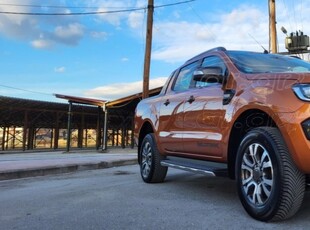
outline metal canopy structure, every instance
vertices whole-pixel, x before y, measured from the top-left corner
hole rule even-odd
[[[67,116],[68,112],[68,104],[48,102],[6,97],[0,96],[0,144],[1,150],[21,149],[25,151],[38,148],[43,142],[45,143],[44,147],[54,149],[59,149],[61,143],[60,139],[66,140],[67,134],[65,130],[68,124]],[[77,105],[72,108],[72,113],[74,114],[72,122],[72,128],[78,130],[97,129],[97,108],[89,106]],[[83,137],[77,137],[77,147],[83,147]]]
[[[66,151],[68,152],[70,151],[71,141],[71,135],[72,115],[73,117],[72,111],[73,103],[89,105],[94,105],[98,107],[97,123],[96,132],[96,149],[98,150],[100,146],[101,134],[102,133],[101,128],[101,113],[102,107],[103,107],[105,111],[105,100],[102,100],[87,98],[72,96],[57,94],[54,95],[58,98],[68,100],[69,104],[68,112],[67,131],[67,136]],[[83,126],[82,129],[78,133],[84,132],[83,131]],[[103,123],[106,124],[106,122]],[[103,129],[106,130],[106,128]]]
[[[56,98],[59,98],[63,99],[68,100],[68,102],[76,103],[80,104],[93,105],[97,106],[102,107],[105,105],[106,101],[104,100],[95,99],[91,98],[87,98],[81,97],[71,96],[59,94],[54,94]]]
[[[69,148],[89,148],[104,149],[108,146],[127,147],[134,147],[133,136],[133,129],[134,125],[133,120],[136,106],[141,99],[143,93],[140,93],[108,102],[102,100],[70,96],[57,94],[58,98],[66,99],[69,103],[59,103],[8,97],[0,96],[0,151],[17,150],[52,149],[64,149],[68,148],[68,139],[70,136]],[[150,90],[150,95],[153,96],[159,93],[161,88]],[[68,130],[69,118],[70,116],[70,126]],[[69,109],[71,103],[71,113]]]

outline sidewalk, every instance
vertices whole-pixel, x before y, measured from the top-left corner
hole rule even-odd
[[[108,168],[117,166],[137,164],[137,158],[136,149],[127,149],[108,149],[107,153],[100,153],[93,150],[82,150],[84,151],[73,150],[69,153],[61,151],[37,152],[11,153],[0,153],[0,180],[5,180],[47,175],[72,172],[76,171],[98,169]]]

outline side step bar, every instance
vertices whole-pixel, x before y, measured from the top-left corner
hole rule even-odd
[[[228,173],[227,166],[226,164],[210,162],[198,160],[193,160],[182,158],[172,157],[170,157],[166,159],[161,161],[161,165],[169,167],[183,170],[195,173],[200,174],[211,176],[213,176],[228,177]]]

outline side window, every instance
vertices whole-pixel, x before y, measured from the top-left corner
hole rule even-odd
[[[161,94],[165,94],[166,91],[171,81],[174,77],[176,75],[176,71],[172,72],[171,74],[164,85],[160,93]]]
[[[178,92],[187,90],[193,85],[193,81],[192,77],[194,70],[198,67],[199,63],[198,61],[193,63],[192,63],[182,68],[179,73],[173,88],[174,91],[178,91]]]
[[[220,57],[216,56],[211,56],[204,59],[202,64],[201,67],[219,67],[222,71],[222,75],[225,76],[227,75],[227,68],[223,61]],[[212,85],[217,84],[219,83],[211,83],[200,81],[196,81],[195,86],[197,88],[202,87],[206,87]]]
[[[216,56],[212,56],[208,57],[203,60],[202,67],[219,67],[223,70],[222,71],[223,76],[225,76],[227,71],[227,67],[226,66],[224,63],[224,62],[220,57]]]

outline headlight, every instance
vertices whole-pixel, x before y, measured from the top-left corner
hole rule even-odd
[[[304,101],[310,101],[310,84],[297,84],[292,87],[293,91],[294,91],[298,98]]]

